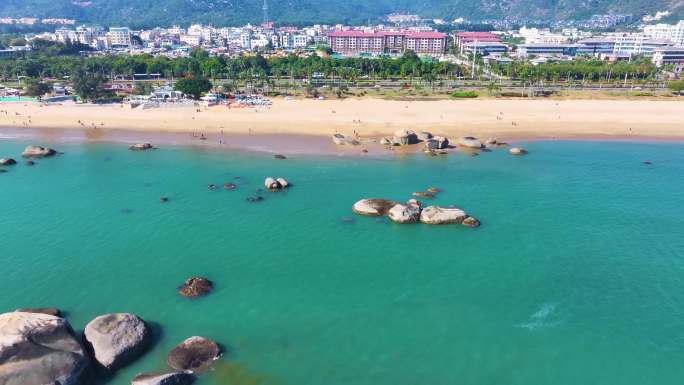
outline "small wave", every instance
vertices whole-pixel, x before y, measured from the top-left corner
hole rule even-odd
[[[549,320],[554,316],[556,312],[556,304],[548,302],[541,304],[538,310],[533,313],[529,318],[527,322],[515,325],[516,327],[523,328],[530,330],[536,330],[542,328],[555,326],[560,322],[555,320]]]

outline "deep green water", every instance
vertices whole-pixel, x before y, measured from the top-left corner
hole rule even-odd
[[[119,144],[53,144],[66,154],[28,167],[21,164],[0,175],[0,214],[1,311],[30,306],[54,306],[64,309],[77,332],[93,317],[106,312],[133,312],[159,327],[161,337],[144,359],[118,372],[106,385],[125,385],[138,372],[164,369],[166,352],[192,334],[211,338],[227,347],[227,353],[198,383],[202,385],[419,385],[682,384],[684,369],[684,143],[534,142],[524,144],[532,154],[513,158],[501,149],[475,158],[454,154],[443,159],[417,155],[405,158],[369,159],[302,156],[280,161],[265,155],[175,147],[136,153]],[[352,203],[365,196],[408,200],[411,192],[435,185],[445,190],[434,203],[459,205],[483,221],[483,227],[397,225],[365,217],[346,224]],[[210,296],[194,301],[178,297],[175,288],[192,274],[214,279],[218,287]],[[284,194],[265,193],[266,201],[254,204],[244,201],[269,175],[286,177],[296,185]],[[0,156],[17,156],[27,143],[2,141]],[[207,190],[209,182],[220,186],[228,180],[239,184],[238,191]],[[171,197],[169,204],[158,203],[162,194]]]

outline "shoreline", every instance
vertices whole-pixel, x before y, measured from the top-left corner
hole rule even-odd
[[[550,141],[557,140],[679,142],[684,140],[684,103],[673,101],[658,101],[566,100],[466,100],[417,102],[370,99],[319,100],[288,100],[276,98],[272,108],[244,108],[175,106],[141,110],[122,105],[43,105],[20,102],[0,103],[0,138],[60,141],[133,143],[138,142],[171,145],[190,145],[245,150],[274,154],[383,155],[394,153],[405,153],[408,149],[387,150],[376,141],[400,129],[431,132],[436,135],[449,137],[453,144],[459,136],[476,136],[483,140],[490,137],[509,142]],[[363,146],[335,146],[330,136],[338,132],[347,135],[358,133],[362,140]],[[412,146],[412,151],[423,146]],[[202,134],[207,140],[198,140]]]

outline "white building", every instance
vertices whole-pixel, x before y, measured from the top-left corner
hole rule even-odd
[[[673,25],[667,24],[663,24],[649,25],[644,27],[644,35],[645,35],[652,39],[667,40],[678,46],[684,46],[684,20],[680,20],[677,24]]]
[[[112,27],[107,34],[107,37],[109,41],[109,46],[112,48],[120,48],[129,47],[131,44],[131,30],[127,27]]]

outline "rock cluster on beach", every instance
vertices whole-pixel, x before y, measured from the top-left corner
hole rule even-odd
[[[89,385],[109,376],[111,372],[125,366],[141,356],[151,345],[151,334],[145,322],[138,316],[128,313],[105,314],[97,317],[86,325],[82,339],[77,336],[67,320],[58,316],[41,312],[16,311],[0,315],[0,385]],[[222,352],[217,343],[206,338],[194,336],[183,341],[168,353],[167,362],[170,369],[168,372],[139,374],[132,379],[132,385],[188,385],[194,382],[195,375],[208,369]],[[22,310],[50,310],[53,314],[52,308],[21,309]]]
[[[352,207],[352,211],[357,214],[367,216],[386,216],[394,222],[399,224],[420,223],[431,225],[454,224],[462,224],[468,227],[477,227],[481,224],[476,218],[470,216],[463,210],[456,208],[448,208],[437,206],[430,206],[423,208],[422,203],[413,198],[404,204],[385,199],[372,198],[357,201]]]

